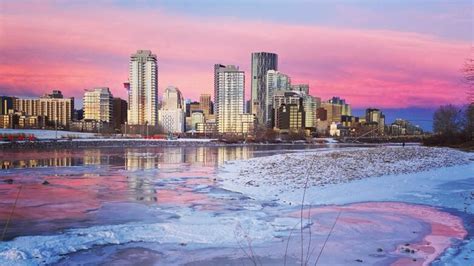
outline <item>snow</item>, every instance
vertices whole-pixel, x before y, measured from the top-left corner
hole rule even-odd
[[[34,135],[36,138],[41,139],[55,139],[56,137],[56,131],[54,130],[44,130],[24,129],[0,129],[0,135],[3,134],[17,134]],[[93,133],[75,132],[58,130],[57,133],[57,138],[65,138],[69,137],[78,138],[91,138],[95,136],[97,134]]]
[[[118,142],[135,141],[163,142],[209,142],[217,140],[215,139],[207,139],[185,138],[180,138],[172,140],[162,139],[155,139],[133,138],[120,138],[112,136],[99,136],[95,133],[77,132],[69,131],[65,131],[57,130],[57,139],[71,138],[75,141],[79,141],[83,142],[90,141],[114,141]],[[56,130],[44,130],[22,129],[0,129],[0,134],[18,134],[33,135],[37,138],[41,140],[51,140],[56,139]],[[0,141],[0,144],[9,142]]]
[[[95,141],[116,142],[120,142],[137,141],[158,142],[178,142],[176,143],[185,142],[202,142],[204,143],[214,141],[217,139],[203,139],[185,138],[181,138],[172,140],[164,139],[154,139],[134,138],[89,138],[87,139],[73,139],[73,141],[85,142],[90,141]]]
[[[339,141],[335,140],[337,139],[331,138],[313,138],[314,141],[328,143],[339,143]]]
[[[59,261],[64,255],[82,250],[86,250],[98,245],[116,245],[137,242],[151,242],[163,244],[170,243],[190,243],[203,247],[220,246],[218,247],[234,246],[236,242],[243,232],[251,234],[254,244],[272,239],[274,232],[273,226],[286,230],[290,227],[260,220],[255,217],[230,213],[217,217],[213,217],[208,213],[194,213],[190,217],[188,212],[179,222],[167,223],[132,223],[117,225],[94,226],[88,228],[67,230],[65,233],[56,235],[18,237],[11,241],[0,244],[0,265],[26,265],[49,264]],[[297,223],[298,219],[294,217],[292,224]]]
[[[199,211],[184,207],[164,210],[159,205],[150,207],[178,218],[157,222],[155,218],[122,224],[93,226],[56,232],[49,235],[23,236],[0,244],[0,265],[26,265],[53,264],[73,253],[103,246],[154,243],[158,246],[185,243],[186,247],[183,257],[194,250],[209,248],[209,257],[219,250],[235,248],[238,242],[251,235],[253,244],[259,248],[266,245],[275,253],[279,253],[278,245],[285,245],[286,237],[300,220],[298,211],[294,217],[284,213],[299,209],[293,206],[300,205],[306,176],[311,176],[304,203],[313,205],[314,225],[305,224],[315,228],[313,237],[321,244],[327,232],[320,228],[330,228],[334,216],[340,209],[345,211],[331,239],[339,245],[332,248],[329,244],[325,258],[334,265],[342,262],[337,255],[343,250],[349,255],[350,263],[361,254],[371,254],[381,243],[372,240],[391,234],[391,240],[383,248],[398,258],[397,250],[402,249],[406,239],[412,238],[414,246],[426,247],[424,242],[429,241],[436,250],[427,252],[421,251],[413,256],[422,256],[429,261],[435,258],[452,242],[447,233],[454,223],[460,234],[456,239],[460,241],[464,236],[461,217],[435,207],[443,207],[474,214],[474,205],[466,207],[463,195],[472,192],[474,167],[473,154],[445,148],[405,147],[380,147],[375,148],[351,148],[283,154],[224,163],[218,171],[219,191],[210,194],[212,200],[219,201],[219,197],[234,197],[220,187],[240,193],[257,200],[238,201],[243,210],[231,209]],[[441,261],[466,263],[462,260],[474,246],[473,242],[464,242],[463,247],[448,248]],[[172,172],[169,179],[159,179],[165,184],[178,184],[186,179],[175,177],[182,173],[191,174],[185,169],[178,173]],[[417,240],[412,230],[423,231],[424,227],[430,233],[432,227],[440,231]],[[203,192],[215,189],[212,185],[197,183],[192,190]],[[269,211],[262,203],[276,202],[280,203]],[[368,256],[363,261],[369,263],[382,258]],[[299,254],[299,248],[292,242],[291,252]],[[394,251],[388,251],[395,242]],[[358,219],[369,222],[362,224]],[[333,206],[348,203],[352,205]],[[416,203],[411,205],[399,202]],[[141,156],[154,155],[145,153]],[[445,238],[437,238],[444,234]]]
[[[282,198],[296,193],[298,200],[301,201],[301,196],[307,179],[309,188],[318,187],[318,192],[325,186],[359,180],[366,178],[386,176],[402,175],[427,171],[439,168],[470,164],[472,155],[461,151],[445,148],[433,148],[417,146],[413,147],[393,147],[361,148],[351,148],[340,150],[284,154],[238,161],[231,161],[221,166],[219,176],[224,188],[261,198]],[[380,185],[389,187],[401,182],[397,179],[394,183],[385,183]],[[414,179],[402,179],[410,185],[419,181]],[[338,193],[331,198],[337,198]],[[378,191],[373,188],[369,190]],[[467,167],[472,169],[472,165]]]

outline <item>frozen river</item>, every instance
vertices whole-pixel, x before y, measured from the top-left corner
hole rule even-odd
[[[324,265],[344,264],[401,265],[423,265],[428,263],[470,265],[474,263],[472,232],[474,188],[473,164],[443,168],[432,173],[426,172],[410,175],[421,178],[420,184],[414,181],[408,194],[406,186],[384,194],[383,185],[370,182],[396,182],[401,178],[392,176],[343,184],[333,187],[331,191],[321,191],[325,198],[346,199],[325,204],[306,206],[301,216],[301,207],[294,203],[285,204],[270,197],[256,197],[241,191],[233,191],[222,187],[220,167],[224,162],[312,149],[323,151],[342,148],[334,144],[330,146],[279,145],[210,147],[181,147],[101,148],[77,150],[0,152],[0,223],[4,238],[0,245],[0,265],[75,264],[106,264],[173,265],[177,264],[200,265],[298,265],[302,263]],[[381,193],[364,193],[372,189]],[[350,195],[338,195],[339,190]]]

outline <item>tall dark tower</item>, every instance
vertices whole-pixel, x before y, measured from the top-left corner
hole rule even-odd
[[[255,52],[257,53],[252,53],[251,58],[251,113],[256,116],[259,124],[265,124],[266,110],[265,102],[266,96],[266,75],[268,70],[278,70],[278,55],[274,53],[262,52]]]

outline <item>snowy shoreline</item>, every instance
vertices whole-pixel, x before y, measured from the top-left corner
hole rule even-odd
[[[256,196],[264,193],[267,197],[271,192],[273,197],[280,198],[288,193],[303,192],[307,180],[307,188],[317,188],[369,178],[417,173],[442,168],[470,164],[474,158],[472,154],[448,148],[435,148],[419,146],[412,147],[387,147],[365,148],[352,148],[329,151],[316,151],[276,155],[239,161],[231,161],[227,162],[219,168],[221,185],[226,189]]]

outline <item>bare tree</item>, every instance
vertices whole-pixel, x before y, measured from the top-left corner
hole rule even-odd
[[[470,103],[464,112],[464,131],[468,140],[470,140],[474,139],[474,103]]]
[[[467,95],[468,105],[472,105],[474,101],[474,55],[470,58],[466,59],[464,66],[462,70],[464,77],[464,81],[467,85]],[[474,48],[471,50],[474,51]]]
[[[467,85],[467,96],[468,104],[464,113],[464,131],[468,139],[472,139],[474,136],[474,46],[471,50],[473,55],[468,59],[466,59],[464,66],[462,70],[464,75],[464,80]]]
[[[433,118],[433,129],[435,133],[447,136],[452,136],[457,134],[461,132],[462,128],[461,115],[461,109],[455,106],[450,104],[451,105],[440,106],[435,112]]]

